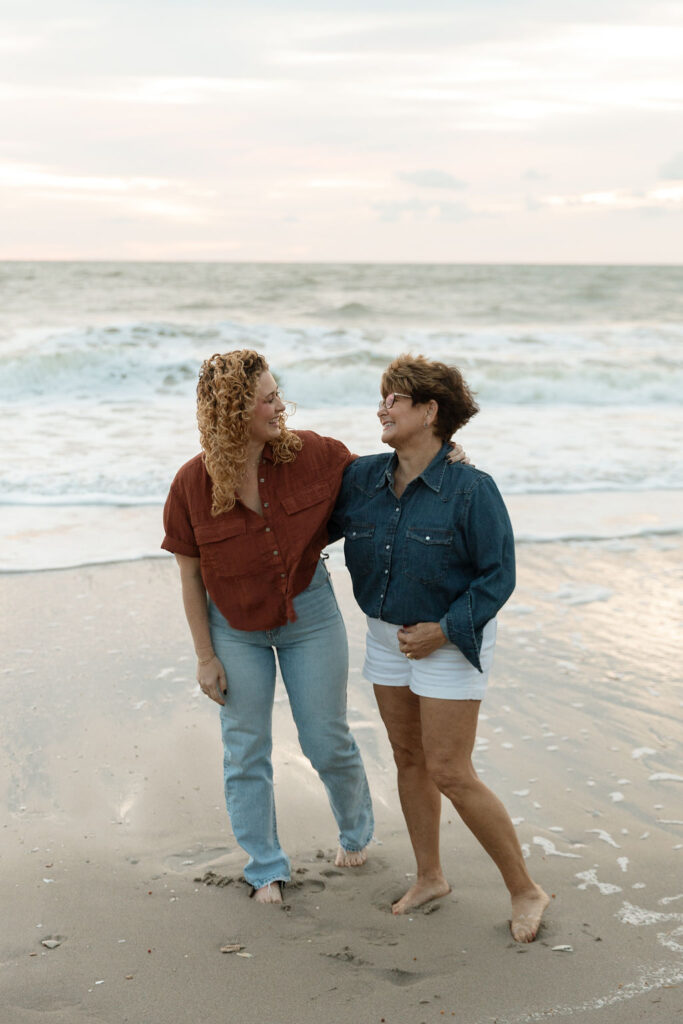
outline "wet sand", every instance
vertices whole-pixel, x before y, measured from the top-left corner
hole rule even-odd
[[[335,829],[322,787],[300,752],[282,688],[275,707],[275,764],[280,835],[295,870],[282,909],[255,906],[240,878],[244,857],[234,843],[223,804],[217,711],[197,690],[175,567],[170,559],[1,577],[3,744],[0,778],[2,797],[0,980],[3,1024],[156,1024],[190,1020],[269,1024],[360,1021],[408,1024],[453,1019],[464,1024],[517,1024],[555,1019],[660,1024],[683,1020],[683,770],[680,753],[683,690],[681,684],[681,541],[671,536],[633,540],[519,545],[519,588],[502,613],[492,682],[482,712],[475,761],[477,770],[510,809],[533,876],[554,896],[536,943],[521,947],[510,939],[507,894],[493,865],[446,804],[442,824],[444,863],[453,892],[410,917],[392,918],[389,904],[409,885],[413,862],[398,806],[391,755],[368,687],[360,677],[364,629],[343,568],[332,570],[351,644],[350,720],[366,761],[378,822],[367,865],[354,871],[334,868]],[[240,954],[219,952],[227,942],[243,946]]]

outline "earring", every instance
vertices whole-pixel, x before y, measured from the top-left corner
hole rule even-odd
[[[427,420],[425,420],[423,424],[424,429],[429,427],[429,424]]]

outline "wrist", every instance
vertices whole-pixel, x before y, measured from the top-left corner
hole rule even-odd
[[[434,639],[441,644],[448,643],[448,638],[440,622],[436,622],[434,625]]]
[[[198,665],[202,666],[208,664],[217,657],[213,651],[211,654],[206,654],[202,657],[199,653],[197,653]]]

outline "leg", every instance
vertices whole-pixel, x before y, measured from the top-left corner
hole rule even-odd
[[[343,866],[357,866],[365,861],[365,848],[372,837],[374,825],[369,789],[360,753],[349,729],[346,717],[346,689],[348,658],[345,628],[325,569],[319,569],[324,575],[322,585],[316,586],[318,574],[311,586],[296,599],[297,621],[280,629],[277,646],[279,661],[303,752],[318,773],[326,789],[339,830],[340,850],[336,861]]]
[[[272,713],[275,678],[274,654],[263,633],[233,630],[212,606],[210,621],[214,648],[226,671],[228,689],[225,706],[220,708],[224,755],[224,778],[226,803],[236,841],[249,855],[244,876],[257,891],[256,900],[265,901],[258,891],[264,887],[272,896],[267,902],[280,902],[279,887],[270,887],[269,883],[290,878],[289,861],[279,843],[276,824],[271,756],[272,746]]]
[[[417,870],[417,881],[392,908],[393,914],[402,914],[433,899],[446,895],[451,890],[441,868],[439,848],[439,829],[441,809],[441,793],[427,772],[422,744],[420,712],[420,699],[405,686],[374,685],[374,689],[380,713],[391,743],[397,770],[399,797],[416,860]]]
[[[480,702],[471,700],[449,700],[420,696],[422,738],[427,770],[439,790],[450,799],[463,820],[495,862],[511,895],[512,905],[511,931],[516,941],[529,942],[535,938],[543,913],[549,902],[547,895],[529,876],[514,827],[502,803],[479,779],[471,760],[476,731]]]

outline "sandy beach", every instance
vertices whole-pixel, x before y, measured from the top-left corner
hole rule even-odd
[[[674,646],[681,616],[681,537],[519,545],[519,587],[501,615],[496,663],[482,712],[475,763],[483,778],[507,804],[534,876],[554,897],[536,943],[521,947],[510,939],[508,897],[495,869],[451,809],[443,805],[444,865],[453,888],[451,895],[408,917],[392,918],[390,904],[408,884],[414,866],[398,805],[391,757],[369,687],[361,677],[364,624],[342,567],[332,573],[350,638],[349,716],[369,773],[378,824],[366,866],[352,871],[334,868],[335,827],[321,784],[301,755],[281,684],[275,710],[275,763],[280,835],[295,868],[283,909],[255,906],[240,878],[244,857],[235,845],[223,803],[218,712],[198,691],[174,562],[163,559],[2,576],[3,720],[0,977],[3,1024],[166,1024],[170,1022],[428,1024],[450,1018],[464,1024],[513,1024],[570,1018],[588,1022],[670,1024],[683,1019],[683,808],[681,651]],[[226,943],[243,947],[223,954]]]

